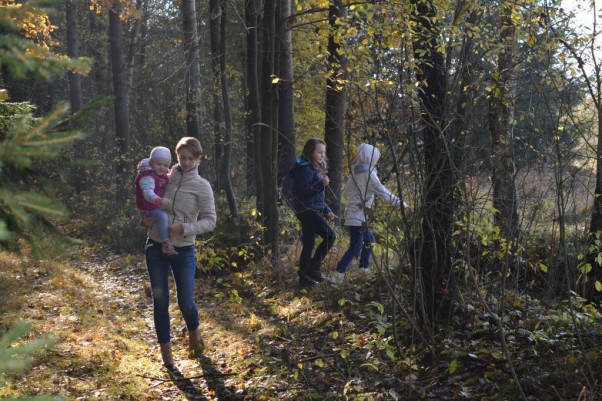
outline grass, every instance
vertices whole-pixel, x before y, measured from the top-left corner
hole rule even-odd
[[[392,300],[376,274],[366,279],[352,266],[341,288],[324,284],[309,290],[299,290],[294,267],[299,249],[293,245],[284,259],[286,268],[275,268],[264,259],[248,266],[204,274],[197,282],[196,296],[206,350],[202,356],[190,359],[187,354],[187,334],[172,291],[171,316],[174,355],[177,369],[169,373],[161,364],[152,318],[152,308],[143,254],[114,254],[105,249],[81,246],[62,256],[48,252],[46,260],[33,260],[0,252],[0,332],[22,319],[33,322],[33,329],[24,341],[51,335],[59,340],[54,347],[37,356],[31,370],[8,375],[0,391],[0,398],[43,394],[60,396],[67,400],[367,400],[411,400],[480,399],[494,401],[519,399],[505,355],[501,351],[499,331],[477,297],[466,293],[462,311],[452,323],[435,334],[433,355],[425,348],[405,315],[391,316]],[[602,359],[597,351],[601,340],[598,308],[576,299],[574,305],[584,348],[579,344],[565,301],[552,308],[525,294],[500,294],[477,289],[486,299],[490,310],[504,316],[504,328],[513,366],[531,400],[594,399],[584,384],[587,365],[595,372],[602,370]],[[403,275],[390,277],[399,299],[406,300],[402,306],[412,316],[413,305],[408,277]],[[332,270],[345,246],[344,236],[326,260],[326,270]]]
[[[179,376],[195,379],[176,381],[162,366],[155,337],[143,255],[114,255],[102,249],[80,247],[66,257],[22,263],[11,254],[0,254],[0,279],[3,301],[0,309],[1,329],[6,330],[17,321],[24,319],[33,322],[33,329],[25,341],[45,336],[58,337],[58,345],[37,357],[30,371],[9,376],[0,391],[0,397],[17,397],[41,394],[61,396],[66,399],[141,400],[242,399],[261,400],[338,399],[333,382],[344,386],[343,373],[328,365],[347,365],[341,356],[365,353],[361,347],[372,341],[369,333],[356,333],[357,328],[345,320],[337,301],[344,293],[326,286],[306,291],[297,290],[296,276],[261,264],[240,272],[216,276],[208,275],[199,280],[196,294],[201,316],[201,328],[207,349],[201,358],[189,359],[186,354],[186,332],[172,292],[173,346]],[[354,388],[361,389],[365,386],[357,383]]]

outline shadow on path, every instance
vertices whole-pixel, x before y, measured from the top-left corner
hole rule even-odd
[[[182,393],[188,400],[204,401],[208,401],[208,398],[204,396],[202,392],[195,385],[191,378],[187,378],[183,376],[183,375],[177,367],[173,367],[175,368],[168,369],[168,373],[171,379]]]
[[[153,377],[141,376],[143,377],[163,382],[173,382],[187,400],[204,401],[216,399],[220,401],[240,401],[244,400],[244,394],[237,394],[235,388],[227,388],[224,377],[236,374],[222,373],[216,368],[211,360],[205,356],[201,355],[194,358],[196,359],[203,370],[203,374],[196,376],[186,377],[176,366],[167,370],[170,379],[164,379]],[[194,380],[200,379],[204,380],[204,386],[201,384],[195,384]],[[209,396],[204,396],[202,387],[206,387]]]
[[[244,400],[244,394],[236,394],[236,389],[231,387],[226,386],[225,377],[235,375],[235,373],[222,373],[216,368],[211,359],[203,355],[200,355],[195,357],[203,371],[203,375],[202,376],[205,380],[206,385],[209,390],[217,396],[218,400],[223,401],[233,401]]]

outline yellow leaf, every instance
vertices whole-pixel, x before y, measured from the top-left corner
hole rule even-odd
[[[602,284],[601,282],[597,280],[595,283],[595,288],[598,292],[602,292]]]

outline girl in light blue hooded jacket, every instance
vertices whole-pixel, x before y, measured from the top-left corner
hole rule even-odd
[[[344,215],[344,225],[348,227],[350,235],[350,243],[347,250],[337,265],[336,269],[331,278],[334,284],[342,283],[346,272],[354,257],[360,255],[360,272],[368,273],[371,252],[371,244],[375,242],[375,237],[367,226],[366,212],[372,207],[376,196],[394,205],[398,205],[402,201],[382,184],[378,176],[376,166],[381,154],[377,148],[369,144],[363,143],[358,146],[356,161],[346,183],[343,195],[347,202]],[[404,201],[404,208],[409,207]]]

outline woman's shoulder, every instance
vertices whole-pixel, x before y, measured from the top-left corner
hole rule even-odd
[[[190,174],[185,177],[186,178],[186,182],[192,185],[202,188],[211,188],[211,186],[208,180],[204,178],[199,174],[195,174]]]

